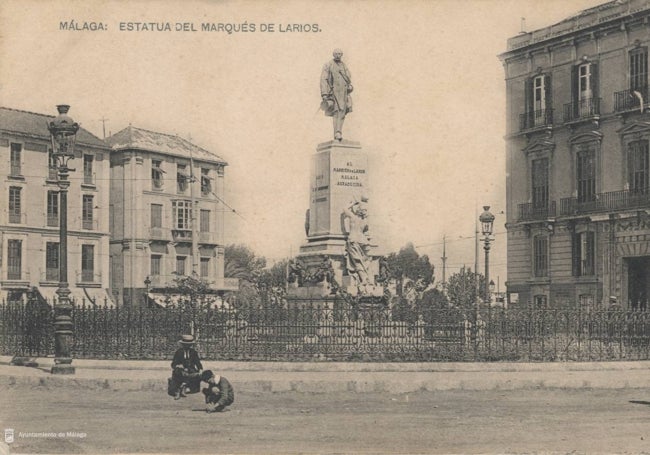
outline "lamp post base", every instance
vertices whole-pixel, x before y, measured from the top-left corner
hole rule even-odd
[[[54,365],[53,365],[51,370],[51,374],[75,374],[75,367],[70,364],[56,364]]]

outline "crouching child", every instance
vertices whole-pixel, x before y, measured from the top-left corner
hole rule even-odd
[[[215,374],[210,370],[204,370],[201,376],[201,380],[207,383],[207,387],[203,388],[202,392],[205,396],[206,408],[206,412],[220,412],[230,405],[234,402],[234,389],[228,380],[224,377]]]

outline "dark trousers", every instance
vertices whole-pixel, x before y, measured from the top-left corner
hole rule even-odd
[[[221,400],[221,403],[215,407],[214,411],[221,411],[227,406],[231,405],[234,401],[234,396],[227,396],[222,400],[223,393],[219,392],[217,393],[211,392],[210,388],[205,388],[201,391],[205,396],[206,404],[218,404]]]
[[[199,392],[201,379],[199,372],[194,373],[190,373],[184,370],[178,369],[174,369],[172,373],[170,388],[175,393],[181,390],[181,386],[185,383],[185,386],[189,388],[189,393],[195,393]]]

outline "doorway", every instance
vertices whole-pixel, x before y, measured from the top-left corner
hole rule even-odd
[[[628,294],[629,308],[633,310],[645,311],[648,307],[648,299],[650,295],[650,256],[626,258],[628,269]]]

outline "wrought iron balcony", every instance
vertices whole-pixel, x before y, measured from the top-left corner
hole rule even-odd
[[[569,103],[564,104],[564,121],[565,123],[591,119],[600,115],[600,98],[588,98]]]
[[[615,103],[615,111],[619,112],[641,108],[641,103],[643,100],[643,104],[647,104],[648,100],[648,86],[620,91],[614,93]]]
[[[650,188],[643,188],[645,189],[623,190],[596,194],[591,198],[587,200],[580,200],[574,197],[561,199],[560,204],[560,214],[564,216],[613,211],[618,210],[648,208],[650,207]]]
[[[519,221],[545,220],[556,216],[556,201],[549,201],[546,205],[542,206],[529,203],[518,204]]]
[[[543,109],[524,113],[520,115],[520,131],[532,129],[540,127],[551,126],[553,123],[553,109]]]

